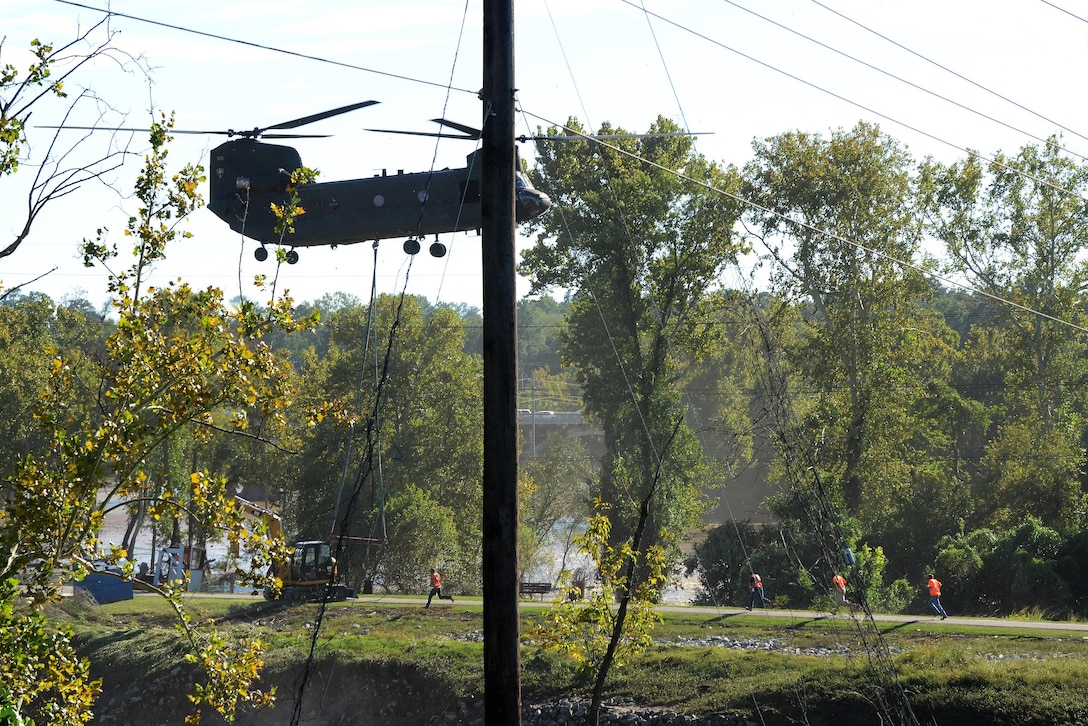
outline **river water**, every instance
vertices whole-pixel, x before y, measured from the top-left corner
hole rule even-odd
[[[107,551],[111,544],[121,546],[127,524],[127,514],[122,507],[108,513],[105,518],[100,538],[101,547]],[[698,590],[699,584],[697,578],[678,576],[664,594],[663,601],[668,604],[689,604]],[[137,563],[151,563],[152,532],[146,522],[141,529],[135,546],[129,554],[129,559]],[[554,574],[562,557],[562,550],[556,545],[549,554],[548,561],[541,568],[527,574],[526,581],[554,581]],[[227,546],[225,542],[207,541],[206,552],[214,573],[218,569],[227,553]],[[587,566],[589,560],[576,554],[573,558],[568,555],[567,567]],[[202,589],[220,590],[227,589],[227,585],[218,586],[203,582]],[[160,537],[156,545],[160,550],[169,543]]]

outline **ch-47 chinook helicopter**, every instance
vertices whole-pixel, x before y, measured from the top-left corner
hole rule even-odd
[[[379,174],[371,178],[298,185],[295,190],[304,213],[293,220],[293,233],[276,232],[279,220],[270,207],[288,202],[288,185],[292,172],[302,166],[301,157],[293,147],[266,143],[260,138],[300,138],[314,135],[266,133],[294,128],[377,103],[366,101],[287,122],[243,132],[215,132],[237,137],[211,150],[208,208],[235,231],[262,244],[254,253],[259,262],[268,258],[267,245],[289,246],[285,259],[292,264],[298,261],[297,247],[336,245],[405,237],[404,249],[407,254],[417,254],[423,236],[481,228],[480,169],[477,151],[468,155],[466,167],[414,173]],[[543,214],[552,203],[547,195],[535,189],[519,167],[516,174],[516,220],[522,222]],[[479,138],[479,131],[457,123],[438,119],[434,120],[461,133],[449,134],[371,129],[377,131],[473,140]],[[436,240],[428,249],[434,257],[445,256],[446,246]]]

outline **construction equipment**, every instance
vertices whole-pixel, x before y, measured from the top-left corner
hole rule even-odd
[[[300,541],[293,544],[290,560],[270,566],[269,574],[279,578],[281,585],[278,597],[274,596],[271,588],[265,588],[263,594],[268,601],[276,599],[293,602],[319,600],[342,601],[349,597],[355,597],[354,590],[345,586],[330,544],[324,541]],[[269,535],[278,536],[281,532],[281,517],[273,510],[236,496],[237,503],[248,520],[267,523]]]
[[[330,544],[323,541],[301,541],[294,544],[290,562],[280,563],[274,566],[274,573],[282,583],[279,599],[297,602],[302,602],[318,600],[341,601],[355,596],[354,590],[344,585]],[[274,599],[271,589],[265,588],[264,595],[269,601]]]

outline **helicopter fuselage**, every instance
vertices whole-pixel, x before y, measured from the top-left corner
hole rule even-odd
[[[276,232],[278,221],[271,205],[283,206],[290,198],[287,188],[291,172],[302,164],[294,148],[244,139],[224,143],[212,151],[211,180],[208,207],[233,230],[261,243],[297,247],[346,244],[393,238],[420,238],[426,235],[472,230],[481,228],[480,173],[476,152],[468,157],[467,167],[427,172],[388,174],[384,172],[371,178],[299,185],[296,191],[303,213],[295,218],[292,232]],[[533,188],[526,177],[517,171],[516,218],[519,223],[538,216],[548,209],[551,203],[547,195]]]

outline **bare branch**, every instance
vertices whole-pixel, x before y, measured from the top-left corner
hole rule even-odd
[[[25,216],[20,225],[17,220],[13,238],[6,242],[0,241],[0,259],[12,255],[28,237],[35,223],[47,205],[76,191],[87,182],[98,182],[122,196],[107,177],[120,168],[130,153],[131,137],[120,142],[115,131],[106,141],[106,147],[101,153],[88,155],[88,160],[77,158],[76,151],[86,149],[92,132],[84,133],[74,141],[61,142],[61,128],[54,132],[43,154],[35,154],[25,134],[25,125],[33,111],[44,108],[55,99],[63,99],[68,106],[63,115],[64,125],[91,102],[98,106],[98,124],[103,125],[106,115],[119,113],[86,87],[69,100],[63,86],[95,61],[111,61],[125,72],[149,73],[142,60],[111,46],[116,33],[103,20],[78,33],[74,40],[57,49],[34,43],[39,61],[24,78],[6,74],[0,92],[0,114],[14,138],[6,142],[3,151],[8,162],[0,174],[0,179],[17,171],[20,164],[36,170],[28,192]],[[93,39],[103,31],[106,39],[97,42]]]

